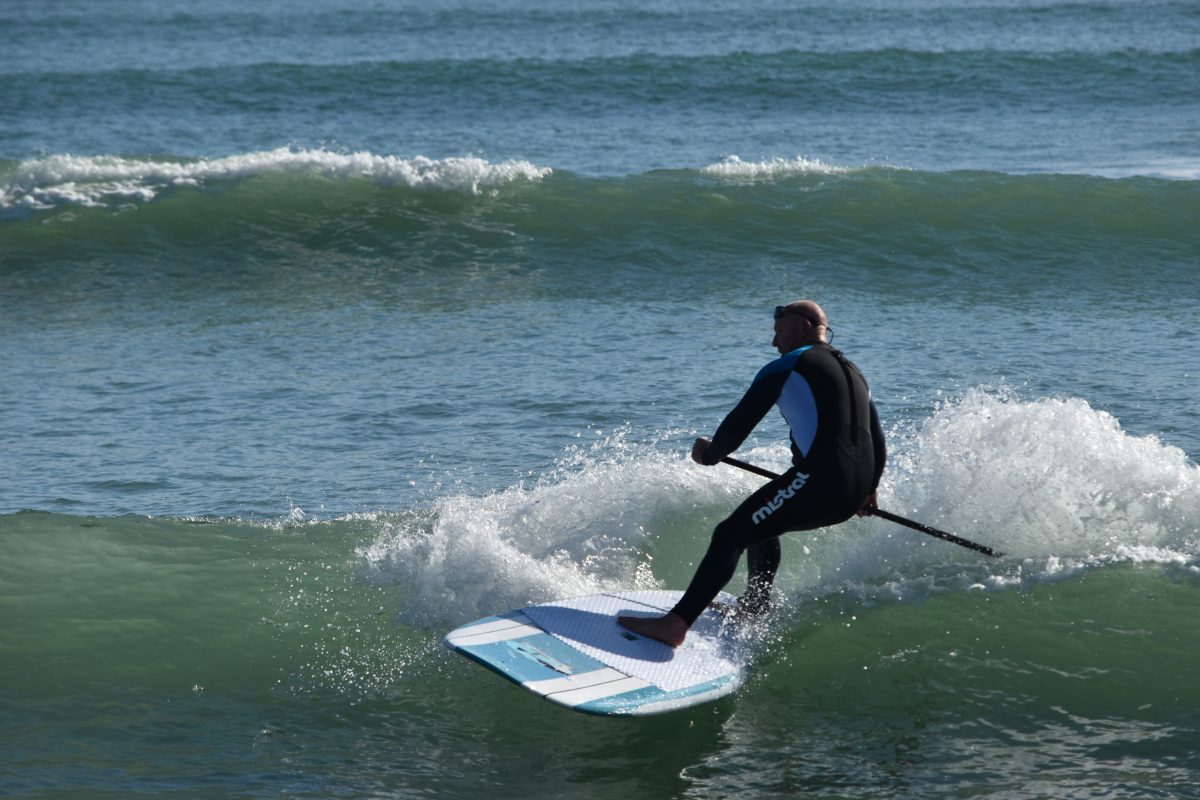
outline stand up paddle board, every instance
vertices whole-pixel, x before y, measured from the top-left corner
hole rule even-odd
[[[679,591],[628,591],[577,597],[529,607],[477,620],[445,635],[445,645],[545,699],[574,710],[599,715],[651,715],[698,705],[730,694],[743,684],[749,652],[738,636],[733,623],[714,610],[706,611],[691,629],[684,644],[676,648],[626,630],[617,623],[618,616],[659,616],[671,609],[683,594]],[[735,598],[723,593],[717,602],[735,606]]]

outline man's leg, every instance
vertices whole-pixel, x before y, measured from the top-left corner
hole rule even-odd
[[[765,485],[748,498],[726,519],[715,528],[709,547],[683,597],[671,612],[660,618],[620,617],[620,624],[635,632],[676,646],[684,640],[687,631],[735,574],[738,561],[747,547],[774,540],[774,550],[769,546],[758,554],[762,561],[753,577],[757,583],[766,583],[767,593],[779,561],[779,548],[777,537],[788,529],[787,522],[793,515],[776,506],[776,510],[766,514],[760,512],[777,498],[803,503],[798,496],[803,485],[794,468]]]
[[[771,588],[781,560],[782,549],[778,536],[750,545],[746,550],[748,570],[746,590],[739,599],[738,608],[752,614],[763,613],[769,609],[771,598]]]

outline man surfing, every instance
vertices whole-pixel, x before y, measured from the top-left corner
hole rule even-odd
[[[775,308],[773,344],[782,356],[761,369],[746,393],[717,429],[711,440],[700,436],[693,445],[692,460],[704,465],[714,465],[736,450],[773,405],[778,406],[789,426],[793,466],[750,496],[714,530],[711,542],[686,592],[671,612],[661,617],[619,617],[619,623],[630,631],[676,646],[682,644],[690,627],[732,578],[742,552],[747,553],[748,585],[738,604],[739,612],[758,614],[769,608],[771,587],[781,559],[780,535],[786,532],[815,529],[840,523],[857,514],[876,509],[876,493],[887,456],[881,425],[866,382],[858,368],[828,343],[831,331],[824,310],[812,300],[798,300]]]

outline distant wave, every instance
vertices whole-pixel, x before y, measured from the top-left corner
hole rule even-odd
[[[16,163],[11,169],[0,171],[0,210],[19,208],[39,211],[67,205],[92,207],[153,200],[160,192],[175,187],[197,187],[216,181],[245,179],[267,174],[315,175],[336,178],[359,178],[384,184],[476,194],[517,181],[538,181],[553,171],[526,161],[489,162],[476,156],[434,159],[419,156],[407,159],[364,152],[339,153],[326,150],[278,148],[273,150],[191,161],[102,155],[94,156],[58,155]]]
[[[800,247],[813,247],[848,270],[867,270],[856,253],[865,245],[887,249],[891,267],[904,262],[909,269],[871,271],[871,280],[897,280],[896,291],[926,290],[943,280],[930,266],[930,253],[944,252],[950,262],[1006,280],[1003,275],[1047,252],[1091,251],[1104,241],[1103,270],[1133,284],[1150,270],[1164,269],[1174,276],[1194,267],[1200,181],[1051,174],[1013,175],[997,172],[927,172],[901,166],[831,163],[801,156],[754,159],[731,156],[715,163],[616,177],[592,177],[520,160],[494,162],[471,156],[438,159],[310,150],[279,149],[210,159],[64,155],[0,164],[0,264],[76,264],[81,254],[125,264],[131,250],[196,257],[205,250],[261,255],[269,264],[283,247],[319,248],[358,258],[364,253],[405,252],[404,264],[438,269],[464,263],[464,252],[486,260],[515,243],[533,244],[513,254],[520,270],[544,270],[558,276],[641,263],[629,253],[672,253],[667,263],[694,275],[698,252],[724,251],[792,260]],[[1077,289],[1078,277],[1064,267],[1060,279]],[[657,280],[667,264],[652,262]]]
[[[805,158],[800,156],[792,158],[777,157],[760,161],[746,161],[735,155],[730,155],[720,162],[703,167],[700,171],[704,174],[735,178],[773,178],[793,175],[816,174],[834,175],[852,172],[852,168],[828,164],[819,160]]]

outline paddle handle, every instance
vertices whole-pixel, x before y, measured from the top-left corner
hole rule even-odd
[[[881,509],[870,509],[868,513],[881,518],[992,557],[999,557],[1003,555],[986,546]],[[730,457],[724,457],[723,462],[755,474],[771,479],[779,477],[778,474],[753,464]]]

